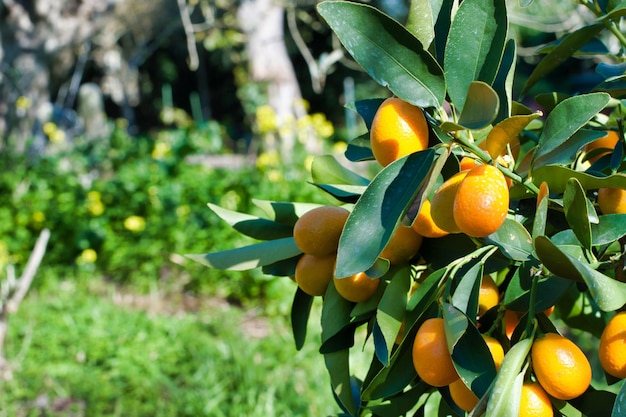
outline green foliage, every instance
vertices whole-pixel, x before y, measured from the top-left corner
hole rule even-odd
[[[51,416],[87,415],[96,417],[113,415],[142,416],[206,416],[265,415],[271,416],[326,415],[332,411],[332,398],[327,389],[328,377],[315,359],[315,349],[312,345],[297,353],[289,342],[288,323],[278,317],[253,316],[216,298],[198,299],[199,311],[186,311],[182,300],[146,296],[121,305],[112,300],[128,300],[131,294],[121,294],[116,298],[106,297],[119,291],[111,285],[88,284],[67,282],[29,294],[18,314],[11,317],[6,353],[12,368],[12,379],[3,381],[0,408],[6,416]]]
[[[626,189],[623,116],[626,109],[623,86],[626,39],[618,29],[625,12],[619,2],[582,2],[598,17],[594,23],[565,35],[539,53],[544,54],[520,90],[515,88],[518,75],[515,41],[508,38],[508,14],[506,1],[474,0],[433,2],[414,0],[406,27],[368,5],[344,1],[324,1],[317,9],[347,50],[372,78],[396,96],[423,109],[430,124],[430,148],[397,159],[366,180],[349,166],[340,166],[322,155],[314,161],[313,180],[317,187],[351,210],[339,243],[335,275],[338,279],[363,271],[382,282],[376,294],[367,301],[352,304],[341,297],[331,281],[323,298],[320,347],[342,415],[461,415],[446,389],[431,387],[421,380],[413,366],[412,343],[419,327],[428,317],[443,316],[448,350],[458,374],[481,400],[470,415],[517,416],[522,382],[535,378],[528,354],[536,334],[553,332],[600,335],[604,322],[626,306],[626,279],[623,268],[626,214],[597,213],[597,188],[608,187]],[[411,225],[423,203],[443,181],[459,171],[459,159],[467,156],[495,166],[512,181],[507,219],[497,231],[479,239],[456,233],[438,239],[424,239],[419,255],[401,268],[380,257],[399,224]],[[204,261],[228,256],[228,264],[215,266],[236,270],[243,261],[251,267],[282,261],[294,268],[298,250],[274,233],[277,227],[271,218],[252,219],[242,213],[229,215],[229,225],[246,233],[248,220],[254,222],[254,235],[261,243],[194,257]],[[583,51],[612,61],[596,68],[603,80],[590,89],[570,95],[556,92],[535,98],[528,96],[533,87],[573,56],[581,56]],[[624,401],[616,397],[622,383],[608,377],[596,370],[591,388],[574,400],[553,403],[565,416],[606,415],[608,406]],[[304,314],[309,314],[311,299],[297,289],[291,316],[297,348],[305,345]],[[484,274],[496,278],[502,298],[497,306],[478,317],[479,287]],[[367,373],[358,376],[350,367],[357,333],[361,330],[374,350]],[[612,152],[592,163],[584,147],[610,130],[618,132],[619,140]],[[372,159],[367,132],[350,143],[344,156],[355,165]],[[494,336],[505,347],[506,357],[497,373],[482,338],[483,334]],[[361,116],[368,130],[381,100],[367,99],[348,105]],[[506,335],[505,310],[520,312],[520,321],[512,335]],[[604,36],[612,36],[621,46],[615,53],[600,46]],[[556,305],[555,320],[541,311]],[[592,348],[588,353],[593,362],[598,353]]]

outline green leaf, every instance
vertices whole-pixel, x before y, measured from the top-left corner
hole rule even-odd
[[[459,125],[471,130],[477,130],[489,126],[498,113],[500,105],[497,93],[487,84],[481,81],[472,81],[469,86],[464,106],[458,122]]]
[[[452,102],[458,111],[462,112],[470,85],[474,81],[482,81],[491,85],[495,79],[502,57],[507,35],[508,25],[505,0],[464,0],[459,7],[452,23],[446,45],[444,60],[445,76],[448,83],[448,92]]]
[[[208,206],[214,212],[223,220],[240,233],[259,240],[270,240],[292,236],[292,226],[275,222],[274,221],[226,209],[216,205],[209,203]]]
[[[610,12],[599,18],[599,21],[610,20],[618,20],[625,16],[626,16],[626,3],[625,5],[623,1],[622,2],[616,3],[618,7],[613,8]]]
[[[519,412],[520,396],[524,377],[523,372],[520,372],[532,345],[532,339],[528,338],[519,341],[506,353],[498,373],[493,383],[486,411],[486,417],[517,417]]]
[[[358,407],[355,403],[352,392],[350,372],[349,353],[348,349],[344,349],[337,351],[324,354],[324,361],[330,377],[334,393],[341,403],[344,409],[352,416],[356,416]]]
[[[289,237],[260,243],[224,251],[205,254],[189,254],[185,256],[210,268],[226,270],[234,270],[238,271],[247,270],[275,263],[275,262],[293,257],[301,253],[300,249],[296,245],[292,237]]]
[[[373,265],[389,240],[397,224],[416,197],[428,175],[436,153],[431,149],[423,151],[411,154],[392,163],[378,173],[355,205],[345,225],[339,244],[336,269],[335,273],[337,277],[345,277],[367,270]]]
[[[523,95],[535,84],[555,69],[573,55],[580,48],[602,31],[604,27],[601,23],[584,27],[574,32],[565,35],[565,39],[539,62],[527,80],[520,94]]]
[[[456,369],[462,379],[476,394],[480,398],[487,392],[496,375],[496,369],[493,359],[484,339],[471,322],[467,316],[450,304],[443,304],[443,315],[445,326],[446,340]]]
[[[620,308],[626,304],[626,284],[609,277],[593,269],[589,266],[563,251],[551,242],[547,237],[540,236],[535,239],[535,248],[539,258],[548,270],[555,274],[565,278],[584,281],[588,288],[590,294],[595,302],[602,311],[614,311]]]
[[[606,80],[594,87],[593,91],[605,92],[616,98],[622,98],[626,93],[626,75],[620,76],[611,78]]]
[[[582,129],[574,133],[564,142],[551,151],[548,152],[535,160],[533,165],[536,167],[549,164],[561,164],[566,165],[570,164],[581,147],[605,135],[602,131]]]
[[[277,276],[294,276],[295,272],[295,268],[300,258],[300,255],[296,255],[296,256],[282,260],[263,266],[262,269],[263,274]]]
[[[360,115],[363,120],[365,124],[367,129],[370,130],[372,123],[374,117],[378,109],[382,103],[386,99],[382,98],[373,98],[367,99],[359,100],[355,102],[347,104],[346,108],[350,109],[356,112]]]
[[[324,302],[322,307],[321,324],[322,330],[321,334],[322,344],[320,351],[326,353],[351,347],[354,342],[354,325],[351,320],[352,303],[344,299],[337,291],[332,279],[324,296]]]
[[[570,178],[574,178],[580,182],[584,190],[591,190],[598,189],[603,187],[620,188],[626,189],[626,176],[620,175],[613,175],[601,178],[593,175],[578,171],[573,170],[567,167],[556,165],[549,165],[537,168],[533,171],[532,180],[534,184],[539,185],[545,181],[548,185],[551,193],[555,194],[559,194],[563,193]],[[511,199],[520,198],[511,192]]]
[[[317,183],[338,185],[336,184],[349,185],[366,186],[370,183],[368,179],[350,170],[341,164],[331,155],[325,155],[314,158],[311,167],[312,180]]]
[[[376,324],[380,330],[385,346],[385,352],[380,352],[377,348],[376,353],[380,361],[384,366],[388,365],[391,351],[401,326],[406,310],[407,295],[411,285],[410,269],[406,267],[393,271],[390,277],[390,281],[378,305],[378,309],[376,315]]]
[[[532,283],[532,276],[537,268],[536,261],[525,262],[516,270],[507,287],[502,301],[503,305],[509,310],[525,312],[529,310],[530,304],[530,294]],[[571,280],[566,279],[555,276],[551,276],[546,278],[538,280],[534,310],[536,312],[542,311],[554,305],[573,284]]]
[[[318,4],[317,8],[320,14],[339,38],[344,47],[375,81],[388,88],[398,97],[419,107],[438,107],[443,104],[446,88],[442,69],[437,62],[423,47],[419,40],[400,24],[371,6],[343,1],[328,1]]]
[[[544,182],[539,187],[539,192],[537,196],[537,200],[535,217],[533,221],[532,234],[533,239],[538,236],[546,234],[545,233],[547,222],[548,215],[549,195],[549,188],[548,184]]]
[[[523,225],[512,218],[507,217],[501,227],[495,232],[485,238],[486,242],[498,247],[505,256],[515,261],[524,261],[530,258],[533,252],[532,239],[529,233]]]
[[[491,129],[484,141],[485,145],[485,149],[493,159],[502,154],[506,149],[507,145],[511,143],[528,125],[533,120],[541,116],[541,113],[537,112],[529,115],[520,115],[508,117],[497,124]]]
[[[373,160],[374,158],[371,148],[370,137],[369,132],[350,141],[346,150],[344,154],[349,161],[356,162],[364,161],[369,160]]]
[[[563,195],[563,203],[566,219],[573,231],[584,248],[591,250],[592,240],[590,217],[596,213],[589,213],[588,200],[580,182],[574,178],[569,180]]]
[[[320,206],[320,204],[308,203],[303,203],[281,202],[253,199],[253,203],[267,214],[270,219],[280,223],[287,224],[293,226],[301,215],[312,209]]]
[[[427,391],[428,387],[425,383],[418,383],[405,391],[386,399],[380,404],[369,406],[366,408],[375,414],[372,415],[383,417],[395,417],[407,415],[407,414],[416,404],[420,400],[422,395]]]
[[[619,391],[616,398],[612,408],[611,417],[620,417],[624,414],[624,410],[626,410],[626,384],[622,384],[622,386]]]
[[[544,128],[540,136],[538,145],[533,157],[532,165],[537,166],[549,164],[549,160],[540,161],[545,156],[558,149],[575,133],[608,104],[610,97],[608,94],[600,93],[592,93],[572,97],[560,102],[547,117]]]
[[[305,293],[299,288],[297,288],[292,305],[291,314],[291,323],[296,349],[299,350],[303,347],[306,337],[308,322],[313,301],[313,297]]]
[[[514,39],[509,39],[506,43],[501,63],[492,86],[499,96],[500,108],[495,122],[499,122],[511,116],[513,89],[513,85],[516,66],[517,49],[516,44]]]
[[[584,416],[608,416],[612,411],[614,403],[616,403],[616,394],[612,392],[595,389],[592,384],[582,395],[569,401],[577,409],[581,411]]]
[[[411,0],[409,12],[406,27],[421,43],[427,49],[428,49],[435,37],[435,23],[440,10],[441,9],[443,0]]]
[[[343,185],[323,184],[315,183],[314,185],[324,191],[338,200],[344,203],[355,203],[360,197],[366,188],[365,186]]]
[[[606,245],[612,243],[625,236],[626,236],[626,214],[610,214],[599,216],[599,224],[592,224],[593,246]]]
[[[484,267],[484,263],[477,259],[465,265],[467,266],[462,268],[452,277],[454,281],[459,281],[452,295],[451,304],[458,310],[471,317],[476,317],[478,313],[478,301],[483,273]]]

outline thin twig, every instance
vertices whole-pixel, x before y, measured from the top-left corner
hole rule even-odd
[[[193,26],[187,6],[186,0],[178,0],[178,5],[180,13],[181,21],[183,25],[186,37],[188,53],[189,55],[189,67],[191,71],[196,71],[199,66],[199,59],[196,45],[195,34]]]

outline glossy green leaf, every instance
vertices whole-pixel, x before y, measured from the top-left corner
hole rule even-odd
[[[323,184],[315,183],[314,185],[327,193],[338,200],[344,203],[355,203],[360,197],[366,188],[365,186],[343,185]]]
[[[190,254],[185,256],[210,268],[226,270],[235,270],[239,271],[252,269],[271,264],[281,260],[293,257],[301,253],[292,237],[288,237],[250,245],[239,248],[224,251],[205,254]]]
[[[300,259],[300,255],[298,255],[293,257],[282,260],[263,266],[261,270],[262,270],[263,274],[269,275],[286,277],[287,276],[294,276],[295,272],[295,268],[299,259]]]
[[[277,222],[287,224],[293,226],[301,215],[312,209],[320,206],[320,204],[310,203],[305,203],[281,202],[253,199],[253,203],[258,207],[265,212],[268,218]]]
[[[452,23],[446,45],[444,60],[445,75],[448,83],[448,93],[452,102],[459,112],[463,111],[468,91],[473,81],[483,81],[491,86],[495,78],[501,61],[507,36],[508,24],[505,0],[464,0],[459,7]]]
[[[502,302],[507,309],[515,311],[528,311],[530,306],[530,295],[532,283],[532,276],[538,268],[535,262],[525,262],[516,270],[509,283],[506,289]],[[535,312],[542,311],[554,305],[574,283],[570,280],[554,276],[538,279],[534,309]]]
[[[324,354],[324,361],[329,374],[334,393],[341,402],[342,408],[352,416],[357,415],[357,406],[353,397],[351,386],[351,382],[349,358],[349,351],[346,349]]]
[[[573,231],[584,248],[591,249],[592,241],[591,226],[590,219],[591,215],[588,210],[588,201],[585,194],[585,191],[578,180],[573,178],[568,181],[563,197],[563,203],[566,219]]]
[[[491,354],[482,336],[466,315],[451,305],[446,303],[443,307],[443,316],[445,324],[446,340],[456,369],[463,381],[480,397],[485,394],[496,375],[496,368]]]
[[[403,267],[388,275],[390,279],[389,285],[387,286],[383,295],[378,304],[378,309],[376,315],[376,323],[380,330],[382,335],[385,348],[384,353],[377,349],[376,353],[383,366],[388,364],[391,351],[401,326],[406,310],[407,297],[411,284],[410,269],[407,267]]]
[[[492,86],[499,96],[500,108],[495,121],[500,122],[508,118],[512,115],[513,85],[516,66],[517,50],[516,44],[514,39],[509,39],[506,43],[501,63]]]
[[[570,400],[570,403],[577,409],[581,411],[584,416],[609,416],[613,410],[613,405],[616,401],[616,394],[605,390],[598,390],[592,385],[581,395],[574,399]]]
[[[523,374],[521,370],[532,345],[532,339],[528,338],[519,341],[506,353],[497,375],[493,383],[486,411],[486,417],[517,417],[519,412],[519,408],[521,389],[523,382]]]
[[[406,27],[421,43],[427,50],[435,37],[435,23],[441,9],[443,0],[411,0]]]
[[[610,97],[608,94],[600,93],[592,93],[572,97],[560,102],[547,117],[544,128],[540,136],[538,146],[534,154],[532,165],[536,167],[541,165],[545,165],[551,162],[546,156],[552,153],[552,155],[558,155],[557,149],[563,151],[563,144],[588,122],[594,116],[603,109],[608,104]]]
[[[481,81],[472,81],[469,86],[463,110],[459,118],[458,124],[468,129],[473,130],[481,129],[490,125],[498,113],[500,105],[497,93],[487,84]]]
[[[533,221],[532,232],[532,238],[545,234],[546,227],[547,223],[548,214],[549,198],[549,188],[548,184],[544,182],[539,187],[539,192],[537,196],[537,200],[535,217]],[[531,243],[532,246],[532,240]]]
[[[291,323],[296,349],[299,350],[303,347],[306,338],[308,322],[313,301],[313,297],[305,293],[299,288],[297,288],[292,305],[291,312]]]
[[[292,227],[286,224],[274,222],[274,221],[226,209],[216,205],[208,203],[208,207],[214,212],[223,220],[240,233],[259,240],[270,240],[292,236]]]
[[[610,12],[603,16],[599,19],[600,21],[605,20],[618,20],[625,16],[626,16],[626,5],[623,1],[621,2],[614,2],[617,6],[613,8]]]
[[[421,395],[425,393],[429,387],[424,383],[412,385],[408,390],[386,399],[383,403],[367,407],[375,416],[386,417],[396,417],[406,415],[417,403],[421,399]]]
[[[614,311],[620,308],[626,304],[626,284],[609,277],[591,268],[588,264],[584,263],[565,252],[551,242],[547,237],[540,236],[535,239],[535,248],[538,256],[546,268],[555,274],[565,278],[584,281],[588,288],[590,294],[595,302],[602,311]]]
[[[532,180],[534,184],[539,185],[544,181],[548,184],[551,193],[558,194],[563,193],[570,178],[574,178],[578,180],[582,186],[584,190],[592,190],[604,187],[621,188],[626,189],[626,176],[618,175],[613,175],[601,178],[582,172],[573,170],[567,167],[559,165],[550,165],[537,168],[533,172]],[[512,200],[518,196],[512,194],[511,196]]]
[[[356,162],[369,160],[373,160],[374,158],[371,147],[369,132],[350,141],[344,154],[349,161]]]
[[[454,281],[458,282],[451,297],[451,304],[457,309],[470,317],[476,317],[478,313],[478,301],[483,273],[484,267],[484,263],[479,260],[475,261],[467,265],[467,268],[462,268],[452,277]]]
[[[351,347],[354,342],[354,327],[351,318],[352,303],[344,299],[337,291],[332,279],[324,296],[324,302],[322,308],[321,321],[322,333],[321,331],[322,344],[320,351],[324,353]]]
[[[341,164],[331,155],[325,155],[314,158],[311,167],[312,178],[314,182],[324,184],[366,186],[369,184],[369,180],[366,178],[350,170]]]
[[[329,1],[318,4],[317,8],[320,14],[339,38],[344,47],[375,81],[388,88],[398,97],[412,104],[422,107],[439,107],[444,101],[446,87],[442,69],[437,62],[423,47],[419,40],[400,24],[369,5],[339,1]]]
[[[596,224],[592,224],[593,246],[606,245],[612,243],[625,236],[626,236],[626,214],[611,214],[599,216],[599,222]]]
[[[564,39],[560,42],[558,46],[543,58],[535,68],[527,80],[521,92],[523,96],[529,89],[573,55],[576,51],[597,35],[605,27],[600,24],[587,26],[566,35]]]
[[[395,229],[397,224],[416,197],[428,175],[436,153],[431,149],[419,152],[414,153],[391,163],[375,177],[356,204],[345,225],[339,244],[336,269],[335,273],[337,277],[346,277],[369,269],[375,262],[386,245]]]
[[[531,121],[541,116],[541,113],[534,113],[529,115],[521,115],[509,117],[501,121],[492,128],[484,141],[486,151],[494,158],[502,154],[506,151],[507,147],[528,125]]]
[[[524,261],[530,258],[533,252],[532,241],[531,236],[524,226],[513,218],[507,217],[503,225],[495,232],[485,238],[486,242],[498,247],[505,256],[515,261]]]
[[[476,243],[465,234],[451,234],[440,238],[425,240],[420,250],[420,253],[428,264],[434,269],[446,268],[450,263],[471,253],[476,249]]]
[[[606,80],[594,87],[593,91],[605,92],[616,98],[620,98],[626,96],[626,75],[623,76],[615,77]]]
[[[548,93],[543,93],[535,95],[535,99],[539,105],[543,108],[546,113],[550,113],[554,108],[558,104],[564,100],[572,96],[569,94],[558,92],[550,92]]]
[[[602,131],[582,129],[574,133],[564,142],[551,151],[548,152],[535,159],[533,163],[535,167],[550,164],[558,164],[569,165],[574,158],[577,152],[585,145],[605,135]]]
[[[578,329],[589,333],[599,339],[606,323],[601,315],[599,314],[597,306],[591,301],[587,292],[581,292],[574,284],[561,298],[558,304],[559,317],[568,327]]]
[[[614,401],[611,413],[611,417],[619,417],[623,416],[626,410],[626,384],[622,384],[622,386],[617,394],[615,401]]]

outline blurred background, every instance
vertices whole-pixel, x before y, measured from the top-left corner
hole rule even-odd
[[[183,255],[229,249],[248,243],[207,208],[207,202],[244,213],[255,213],[253,199],[326,203],[337,203],[307,184],[312,157],[330,152],[340,159],[348,141],[367,131],[355,114],[343,106],[356,100],[390,95],[355,65],[315,11],[317,1],[231,0],[0,0],[0,416],[264,416],[325,415],[337,412],[321,355],[317,354],[319,326],[314,312],[308,342],[300,352],[294,348],[288,317],[295,286],[291,280],[264,276],[260,271],[232,272],[209,270],[186,259]],[[569,0],[537,0],[525,10],[510,0],[511,35],[520,42],[518,65],[523,75],[539,60],[536,49],[593,19]],[[599,81],[587,63],[574,59],[565,62],[557,76],[536,86],[534,91],[577,92]],[[14,302],[36,241],[44,230],[51,231],[42,261],[25,298]],[[409,10],[409,0],[366,1],[403,23]]]

